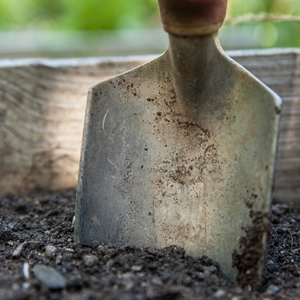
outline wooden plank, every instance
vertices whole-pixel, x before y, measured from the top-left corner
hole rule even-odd
[[[278,153],[275,176],[273,198],[278,202],[290,203],[300,205],[300,121],[300,58],[299,51],[284,51],[277,54],[275,50],[273,54],[269,53],[260,53],[258,60],[253,54],[252,59],[248,59],[244,56],[234,58],[281,96],[283,100],[283,108],[282,112],[279,138]]]
[[[282,151],[277,153],[277,160],[281,159],[294,158],[300,157],[300,150],[293,150],[289,151]]]
[[[80,149],[87,91],[90,85],[147,62],[150,58],[146,57],[126,58],[68,60],[28,60],[4,61],[0,62],[0,194],[10,191],[15,193],[24,192],[35,189],[54,190],[76,185],[79,162]]]
[[[300,131],[299,129],[291,128],[289,129],[281,130],[280,133],[280,139],[285,139],[285,140],[289,139],[293,139],[297,141],[300,141]]]
[[[39,60],[30,59],[26,60],[0,60],[0,194],[7,192],[24,192],[34,189],[54,190],[76,185],[78,171],[81,140],[87,90],[90,85],[140,65],[155,57],[134,57],[73,59]],[[283,109],[280,128],[277,165],[275,174],[274,189],[274,199],[281,202],[300,203],[300,127],[300,55],[298,50],[249,50],[228,52],[230,56],[246,68],[276,92],[283,98]]]
[[[284,188],[278,188],[277,192],[276,193],[276,197],[274,197],[274,202],[277,203],[284,203],[286,204],[299,206],[299,199],[300,189],[298,186],[297,188],[291,187],[288,187]],[[284,201],[280,200],[283,199],[284,199]]]

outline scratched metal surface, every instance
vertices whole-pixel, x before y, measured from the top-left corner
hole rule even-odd
[[[174,244],[184,247],[191,256],[208,255],[220,263],[223,275],[233,280],[238,272],[232,268],[232,252],[238,248],[238,238],[245,235],[244,228],[252,224],[251,211],[263,214],[269,211],[281,99],[244,69],[222,53],[216,35],[188,40],[182,37],[170,36],[170,48],[164,55],[145,65],[92,86],[89,92],[86,114],[79,177],[76,213],[75,236],[77,241],[88,243],[94,240],[140,246],[163,247]],[[264,247],[265,234],[261,234],[259,247]],[[258,268],[256,276],[260,276]]]

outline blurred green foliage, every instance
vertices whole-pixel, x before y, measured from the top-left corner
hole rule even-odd
[[[0,28],[7,30],[11,29],[16,30],[27,28],[28,29],[42,29],[65,30],[90,30],[113,29],[134,28],[143,27],[151,25],[151,20],[157,13],[157,0],[0,0]]]
[[[279,22],[269,21],[267,22],[252,22],[239,26],[255,26],[253,37],[256,42],[263,47],[300,47],[300,23],[292,22]],[[280,15],[296,15],[300,16],[300,0],[229,0],[229,4],[228,13],[231,17],[244,15],[250,13],[257,14],[264,12]]]
[[[150,27],[157,27],[159,23],[157,0],[0,0],[0,30],[19,30],[30,29],[53,30],[89,30],[124,29]],[[237,26],[255,26],[253,37],[261,47],[283,47],[300,46],[300,23],[290,22],[251,22],[246,24]],[[244,15],[250,13],[258,14],[262,12],[267,12],[277,14],[300,15],[300,0],[229,0],[228,14],[233,17]]]

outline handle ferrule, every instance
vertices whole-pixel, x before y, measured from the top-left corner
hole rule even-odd
[[[158,0],[159,4],[161,17],[164,29],[167,32],[174,35],[179,35],[196,36],[207,35],[217,31],[223,24],[226,15],[227,3],[228,0]]]

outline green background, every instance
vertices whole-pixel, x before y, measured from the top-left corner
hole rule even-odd
[[[69,31],[88,31],[160,27],[157,0],[0,0],[0,31],[40,30]],[[261,48],[272,47],[300,47],[300,23],[292,22],[271,22],[252,22],[242,25],[235,25],[240,27],[251,26],[255,26],[253,37]],[[229,0],[228,15],[233,17],[253,13],[258,14],[262,12],[268,12],[278,14],[300,15],[300,0]],[[228,27],[233,25],[225,25]]]

